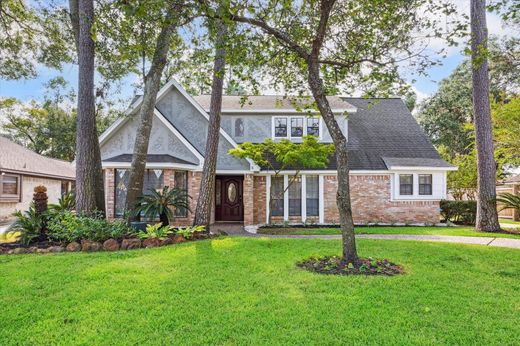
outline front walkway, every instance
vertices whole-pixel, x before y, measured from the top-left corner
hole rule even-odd
[[[483,237],[461,236],[426,235],[415,235],[393,234],[358,234],[355,238],[368,239],[401,240],[418,241],[443,242],[450,243],[469,244],[520,249],[520,239],[503,238]],[[341,239],[341,235],[271,235],[261,234],[244,233],[240,234],[231,234],[237,236],[264,237],[271,238],[284,238],[307,239]]]

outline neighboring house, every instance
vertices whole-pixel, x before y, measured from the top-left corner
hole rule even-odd
[[[498,195],[505,193],[510,193],[520,195],[520,174],[504,179],[498,182],[496,190]],[[505,209],[501,210],[501,206],[498,204],[499,216],[500,218],[504,218],[511,219],[515,221],[520,221],[520,211],[513,209]]]
[[[13,142],[6,138],[0,136],[0,220],[9,219],[16,210],[24,210],[28,209],[32,200],[35,186],[42,185],[46,187],[49,203],[56,203],[61,196],[70,190],[75,179],[75,170],[71,163],[46,157],[33,152],[26,148]]]
[[[397,98],[381,99],[345,98],[330,96],[329,101],[339,124],[348,138],[351,175],[350,181],[353,216],[356,223],[381,222],[422,222],[435,223],[439,221],[439,200],[446,198],[446,172],[456,168],[442,160],[402,101]],[[259,168],[252,162],[229,155],[228,150],[245,141],[260,142],[267,138],[301,141],[302,135],[315,134],[324,144],[333,142],[322,119],[295,106],[295,102],[301,106],[302,100],[284,98],[275,96],[250,96],[244,105],[240,96],[224,96],[223,100],[213,221],[238,221],[247,225],[266,223],[270,186],[276,191],[283,191],[292,172],[288,171],[278,179],[273,179],[273,172]],[[176,81],[169,81],[158,94],[148,153],[144,190],[161,188],[165,185],[185,188],[192,197],[191,208],[195,210],[202,171],[208,127],[210,96],[191,97]],[[299,178],[280,199],[273,202],[272,218],[274,222],[294,222],[339,223],[339,217],[336,202],[337,177],[335,159],[331,158],[327,167],[319,170],[303,170]],[[124,205],[137,124],[136,114],[142,100],[142,96],[132,104],[126,117],[118,120],[100,137],[101,151],[105,174],[107,213],[110,217],[121,217],[124,213]],[[191,224],[194,215],[184,210],[176,210],[176,224]]]

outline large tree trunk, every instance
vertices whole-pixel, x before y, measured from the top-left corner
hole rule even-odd
[[[100,151],[96,125],[94,86],[94,44],[91,34],[94,12],[93,0],[71,0],[71,20],[75,31],[78,53],[79,72],[78,83],[78,103],[76,149],[76,209],[79,214],[90,214],[97,210],[104,213],[105,208],[104,191]]]
[[[475,128],[475,138],[477,153],[477,210],[476,231],[492,232],[500,230],[496,205],[496,163],[494,159],[494,153],[491,120],[489,93],[488,62],[486,55],[487,45],[486,8],[485,0],[471,0],[471,33],[473,97],[473,108]]]
[[[325,94],[323,84],[320,76],[318,59],[311,57],[308,62],[309,67],[308,83],[321,115],[331,135],[335,148],[337,164],[337,178],[338,186],[336,200],[338,208],[342,235],[343,257],[346,261],[354,263],[358,262],[354,230],[354,225],[352,215],[350,194],[347,144],[347,140],[341,129],[335,119]]]
[[[136,135],[130,172],[125,208],[128,212],[134,209],[138,197],[142,194],[146,164],[146,160],[155,107],[156,98],[160,87],[160,82],[163,71],[166,64],[172,37],[176,29],[176,23],[172,20],[175,15],[173,8],[167,12],[166,23],[161,30],[157,39],[155,51],[150,69],[145,77],[145,86],[143,98],[139,113],[139,122]],[[139,217],[129,213],[129,220],[134,220]]]
[[[209,226],[210,222],[214,194],[216,166],[220,133],[221,111],[223,88],[223,82],[225,70],[225,59],[226,52],[224,47],[226,40],[227,29],[225,23],[219,19],[215,45],[216,45],[210,106],[208,132],[206,144],[203,172],[194,220],[194,225],[198,225]]]

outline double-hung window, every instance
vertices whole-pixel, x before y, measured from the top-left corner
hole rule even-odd
[[[283,138],[287,137],[287,118],[282,117],[278,117],[274,119],[274,125],[275,123],[274,130],[274,136],[278,138]]]
[[[4,173],[0,174],[0,199],[5,200],[20,200],[20,176]]]
[[[432,175],[430,174],[420,174],[419,177],[419,195],[432,195]]]
[[[299,117],[292,117],[291,120],[291,137],[294,138],[302,137],[304,135],[303,118]]]
[[[308,118],[306,119],[307,125],[307,135],[311,135],[314,136],[319,137],[319,119],[317,118]]]
[[[411,174],[402,174],[399,176],[400,190],[400,195],[413,195],[413,175]]]
[[[284,176],[278,176],[276,177],[272,177],[271,183],[272,185],[271,189],[272,195],[271,216],[284,216]]]
[[[306,216],[319,216],[319,180],[318,175],[306,175]]]
[[[188,192],[188,172],[186,171],[175,171],[174,174],[174,187],[177,188],[182,189],[187,192]],[[174,212],[174,216],[177,217],[184,218],[188,216],[188,209],[186,208],[175,208]],[[185,201],[188,202],[188,200]]]
[[[293,179],[293,181],[289,187],[288,191],[289,195],[288,194],[289,200],[289,216],[301,216],[302,202],[302,194],[301,177],[299,176]]]

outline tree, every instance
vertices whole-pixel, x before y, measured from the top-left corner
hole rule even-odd
[[[496,204],[496,164],[494,158],[493,137],[492,133],[489,88],[487,53],[487,40],[486,7],[485,0],[471,0],[471,46],[472,54],[471,58],[472,66],[473,106],[475,129],[475,139],[477,154],[477,170],[478,174],[477,187],[477,208],[476,231],[493,232],[501,230],[498,220],[498,214]]]
[[[194,220],[194,225],[198,225],[209,226],[211,209],[213,201],[213,197],[215,184],[215,176],[217,160],[220,130],[222,99],[226,59],[226,50],[225,46],[227,34],[227,26],[223,19],[217,19],[215,25],[216,25],[215,46],[215,54],[213,72],[213,78],[210,105],[208,132],[205,149],[203,172],[200,185],[200,190],[198,198]]]
[[[269,138],[261,143],[256,143],[246,142],[241,144],[236,148],[230,150],[229,153],[237,157],[250,159],[260,166],[265,167],[274,173],[273,177],[279,177],[281,173],[286,170],[294,170],[295,172],[289,180],[286,188],[280,192],[281,196],[275,196],[273,185],[271,185],[270,193],[268,221],[271,223],[271,214],[274,198],[283,198],[284,194],[294,182],[299,175],[302,169],[325,169],[334,150],[334,145],[321,144],[315,136],[304,136],[302,143],[295,143],[287,139],[283,139],[279,141],[274,141]]]
[[[352,216],[350,197],[347,140],[336,120],[325,94],[340,90],[351,90],[355,87],[364,88],[367,94],[390,90],[399,81],[398,62],[413,58],[418,67],[426,68],[428,59],[418,51],[413,51],[420,40],[414,34],[428,29],[432,34],[421,37],[442,36],[450,40],[454,35],[441,32],[437,15],[442,14],[442,28],[454,23],[448,18],[454,11],[452,6],[424,1],[343,1],[327,0],[299,2],[281,2],[272,0],[260,3],[241,1],[234,6],[228,15],[231,20],[247,25],[257,30],[259,36],[264,38],[263,55],[269,55],[268,59],[255,62],[260,66],[269,65],[273,74],[273,83],[282,82],[286,90],[297,89],[302,92],[310,90],[314,100],[313,106],[320,112],[335,145],[338,176],[337,202],[342,233],[343,259],[357,265],[358,261]]]
[[[491,109],[495,154],[495,158],[499,164],[499,167],[507,168],[520,167],[520,96],[516,96],[508,101],[499,103],[492,103]],[[499,176],[502,174],[496,174]]]
[[[96,211],[105,212],[104,188],[99,143],[97,135],[94,88],[94,41],[92,37],[92,27],[94,19],[94,7],[93,0],[70,0],[71,22],[74,30],[77,46],[79,68],[78,81],[78,101],[76,143],[76,209],[79,214],[91,214]]]
[[[175,1],[168,4],[168,8],[166,14],[160,19],[161,29],[156,41],[151,65],[145,77],[145,85],[143,99],[139,112],[139,122],[137,130],[132,161],[131,165],[128,188],[125,206],[127,210],[133,210],[135,206],[137,199],[141,194],[143,188],[147,154],[155,107],[156,98],[161,84],[161,77],[166,63],[172,40],[176,32],[177,27],[181,26],[187,15],[184,11],[184,5],[183,1]],[[142,10],[146,10],[146,4],[141,2],[138,6]],[[130,214],[130,219],[136,218]]]

